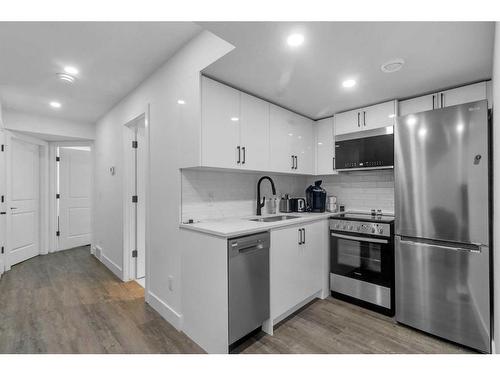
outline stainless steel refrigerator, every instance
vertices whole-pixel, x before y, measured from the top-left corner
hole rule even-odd
[[[489,131],[487,101],[479,101],[460,105],[398,117],[395,129],[395,207],[396,317],[397,321],[421,330],[484,352],[491,352],[490,329],[490,266]]]

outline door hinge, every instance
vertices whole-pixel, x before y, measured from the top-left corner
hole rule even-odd
[[[1,246],[1,254],[4,254],[4,246]]]
[[[132,203],[137,203],[138,201],[138,197],[139,196],[135,195],[133,196],[132,197]]]
[[[1,152],[4,152],[5,151],[5,147],[3,143],[1,146]]]
[[[132,141],[132,148],[137,149],[138,147],[138,141]]]
[[[60,193],[56,194],[56,199],[60,199],[60,194],[58,194]]]
[[[133,258],[137,258],[138,256],[138,251],[137,250],[133,250],[132,252],[132,256]]]
[[[56,236],[60,236],[60,231],[56,231]]]
[[[59,162],[60,161],[60,157],[58,156],[56,156],[56,162]]]

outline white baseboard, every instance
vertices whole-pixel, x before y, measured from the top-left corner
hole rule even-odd
[[[160,298],[150,291],[147,291],[148,295],[146,300],[149,305],[155,310],[168,322],[173,325],[179,332],[182,328],[182,315],[178,313],[174,310],[167,304],[163,301]]]
[[[97,258],[109,269],[121,280],[123,280],[123,275],[122,268],[108,258],[106,255],[101,252],[101,258]]]

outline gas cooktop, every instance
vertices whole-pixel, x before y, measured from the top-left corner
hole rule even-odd
[[[370,213],[342,213],[332,217],[332,219],[345,220],[358,221],[362,221],[382,223],[392,223],[395,219],[393,215],[379,214],[373,215]]]

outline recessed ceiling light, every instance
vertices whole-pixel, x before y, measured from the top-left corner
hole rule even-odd
[[[73,83],[75,81],[75,77],[69,74],[63,73],[57,73],[57,76],[59,79],[69,83]]]
[[[181,99],[180,98],[177,102],[177,103],[182,105],[185,104],[185,101]]]
[[[56,101],[52,101],[49,103],[51,107],[56,108],[61,108],[61,103]]]
[[[287,44],[292,47],[297,47],[303,44],[304,40],[304,36],[303,35],[298,33],[294,33],[294,34],[289,35],[287,39]]]
[[[391,73],[399,71],[403,66],[405,62],[403,59],[396,59],[389,61],[381,65],[381,70],[386,73]]]
[[[72,66],[66,66],[65,68],[64,66],[64,71],[68,74],[73,75],[77,75],[79,72],[80,71],[76,68]]]
[[[231,121],[235,122],[239,121],[239,118],[237,117],[231,117]]]
[[[353,79],[348,79],[342,82],[342,86],[346,88],[350,88],[356,85],[356,81]]]

